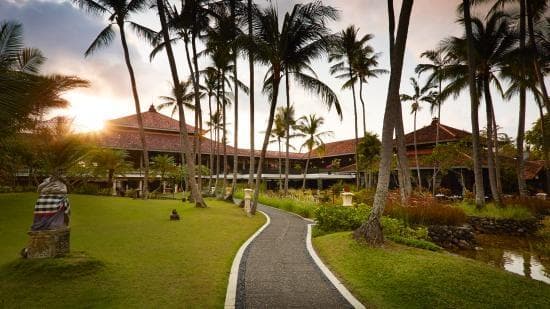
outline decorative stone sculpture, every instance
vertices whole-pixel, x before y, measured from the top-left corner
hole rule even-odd
[[[28,246],[22,250],[23,257],[30,258],[44,258],[61,256],[68,253],[70,248],[70,231],[69,224],[70,206],[67,194],[67,187],[61,180],[55,177],[49,177],[42,182],[38,187],[40,194],[35,205],[33,223],[29,232],[30,240]]]
[[[176,209],[173,209],[171,215],[170,214],[170,219],[171,221],[175,221],[180,220],[180,218],[179,214],[178,214]]]

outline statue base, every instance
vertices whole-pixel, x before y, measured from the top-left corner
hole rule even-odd
[[[70,250],[70,227],[53,230],[29,231],[28,234],[30,239],[26,249],[26,258],[32,259],[43,258],[48,258],[59,257],[68,254]]]

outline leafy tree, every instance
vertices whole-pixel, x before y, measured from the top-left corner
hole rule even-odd
[[[89,160],[94,167],[94,175],[101,177],[107,177],[108,183],[108,189],[112,195],[112,190],[114,178],[117,175],[121,175],[131,170],[131,163],[127,161],[128,157],[128,153],[126,151],[122,150],[106,148],[98,148],[91,151]],[[148,177],[144,182],[144,187],[148,179]]]
[[[151,162],[153,174],[160,177],[160,182],[159,187],[154,190],[159,191],[162,186],[164,182],[171,174],[175,172],[177,168],[176,166],[174,157],[166,154],[162,154],[153,157]]]

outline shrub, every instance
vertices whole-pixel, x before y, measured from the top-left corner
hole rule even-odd
[[[482,209],[477,209],[474,205],[463,202],[459,204],[457,208],[462,209],[466,214],[470,216],[481,217],[493,218],[498,219],[504,219],[525,220],[534,218],[532,212],[528,209],[522,206],[515,205],[511,205],[500,207],[495,206],[495,204],[491,203],[486,204]]]
[[[8,193],[13,192],[12,188],[9,186],[0,186],[0,193]]]
[[[393,201],[389,201],[384,212],[389,217],[401,219],[410,224],[417,225],[463,225],[467,220],[466,214],[463,209],[440,203],[431,197],[422,201],[411,199],[411,206],[402,206],[398,203]]]
[[[406,238],[417,239],[428,239],[428,233],[427,228],[423,227],[419,227],[415,228],[410,227],[403,221],[398,219],[386,217],[382,217],[381,223],[382,223],[384,233],[388,235],[398,236]]]
[[[363,189],[354,193],[354,200],[358,203],[360,203],[368,205],[373,205],[374,201],[374,197],[375,191],[374,189]]]
[[[370,208],[363,205],[356,208],[349,207],[329,206],[322,206],[316,209],[315,214],[318,228],[326,232],[330,232],[347,231],[357,229],[367,218],[370,213]]]

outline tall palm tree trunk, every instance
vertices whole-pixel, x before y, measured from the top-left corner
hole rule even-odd
[[[418,158],[417,144],[416,133],[417,113],[415,110],[414,115],[414,127],[413,131],[414,145],[415,157],[417,173],[417,177],[419,189],[422,190],[422,186],[420,170]]]
[[[496,121],[496,117],[494,111],[494,107],[490,107],[492,108],[491,113],[492,113],[493,131],[494,148],[495,148],[494,154],[495,160],[495,168],[496,178],[497,190],[502,200],[502,183],[501,166],[499,152],[498,128]]]
[[[233,171],[232,188],[230,196],[226,196],[226,199],[232,201],[233,197],[233,193],[235,189],[237,184],[238,164],[238,121],[238,96],[239,90],[238,86],[237,55],[237,50],[234,44],[232,48],[233,52],[233,63],[234,93],[235,91],[234,98],[234,144],[233,167]],[[231,0],[231,14],[233,22],[232,23],[235,28],[236,24],[235,17],[236,19],[235,4],[235,0]],[[236,36],[236,33],[233,34]]]
[[[529,40],[530,48],[534,51],[533,64],[537,80],[539,84],[542,93],[543,101],[548,113],[550,113],[550,101],[548,96],[548,92],[544,80],[544,76],[541,69],[538,59],[539,54],[538,49],[536,43],[535,45],[534,20],[533,3],[528,1],[526,9],[527,11],[527,20],[529,36]]]
[[[396,107],[397,109],[397,121],[395,129],[396,138],[397,146],[398,170],[398,174],[400,182],[401,200],[403,204],[406,204],[412,192],[411,176],[410,171],[408,160],[406,153],[405,137],[404,130],[401,104]]]
[[[279,156],[278,161],[279,179],[279,190],[281,191],[283,190],[283,186],[282,167],[282,155],[281,138],[279,137],[277,137],[278,143],[278,154]]]
[[[468,76],[471,105],[472,140],[472,144],[474,167],[474,172],[476,207],[481,208],[485,205],[485,201],[482,168],[480,145],[479,122],[478,117],[479,101],[475,79],[475,62],[474,54],[475,52],[473,43],[472,28],[470,10],[470,0],[463,0],[464,12],[464,21],[468,47]]]
[[[397,121],[396,117],[400,103],[399,95],[400,83],[402,75],[403,61],[407,37],[410,18],[414,0],[403,0],[400,16],[395,47],[391,44],[392,53],[391,60],[391,70],[384,116],[382,135],[382,144],[378,177],[378,181],[372,210],[367,221],[362,224],[354,233],[354,238],[364,240],[369,244],[373,246],[379,246],[384,242],[384,238],[380,221],[385,207],[391,171],[391,164],[393,149],[393,134]],[[393,14],[393,0],[388,0],[389,15],[391,22]]]
[[[548,138],[548,133],[545,128],[544,115],[542,104],[537,104],[539,110],[539,114],[541,121],[541,134],[543,137],[543,141],[542,145],[543,153],[544,164],[546,179],[546,191],[549,195],[550,193],[550,160],[549,156],[550,152],[549,148],[550,138]]]
[[[357,147],[359,142],[358,131],[358,117],[356,97],[354,84],[351,85],[353,102],[354,112],[354,128],[355,138],[354,142],[355,148],[355,153],[356,173],[356,177],[355,175],[356,183],[356,190],[360,190],[360,175],[358,155],[358,147]],[[348,59],[348,61],[350,65],[350,71],[349,69],[350,79],[353,75],[353,73],[351,67],[352,63],[352,59]]]
[[[201,145],[202,123],[202,109],[200,99],[200,74],[198,66],[197,54],[196,45],[196,35],[194,31],[192,34],[192,46],[193,54],[194,72],[195,76],[193,85],[194,87],[195,112],[198,116],[196,120],[195,127],[195,134],[197,146],[197,163],[199,167],[197,173],[198,181],[198,185],[199,191],[202,191],[202,152]],[[192,70],[189,71],[193,74]]]
[[[495,162],[494,145],[496,141],[494,141],[493,126],[493,106],[492,99],[490,91],[490,84],[487,75],[484,75],[483,82],[484,93],[486,110],[487,126],[487,157],[488,173],[491,192],[494,201],[497,205],[501,205],[501,199],[499,191],[498,191]]]
[[[252,48],[249,48],[249,74],[250,78],[249,87],[249,91],[250,127],[250,144],[249,175],[248,184],[250,188],[253,184],[254,175],[255,159],[255,150],[254,145],[255,137],[254,126],[255,128],[254,119],[254,99],[255,89],[254,80],[255,82],[254,73],[254,67],[253,52]],[[248,20],[248,33],[250,39],[253,35],[252,14],[252,0],[248,0],[247,18]]]
[[[213,138],[213,134],[214,134],[212,126],[212,120],[213,122],[212,115],[212,102],[210,93],[207,95],[209,96],[208,101],[209,113],[209,117],[211,125],[209,134],[210,136],[210,143],[209,164],[209,168],[210,172],[208,186],[208,191],[211,188],[213,179],[214,169],[214,162],[213,164],[214,155],[213,142],[214,144]]]
[[[311,154],[310,156],[311,149],[309,149],[308,154],[306,161],[305,169],[304,173],[303,180],[302,190],[305,190],[306,185],[306,181],[310,159]]]
[[[273,124],[275,111],[276,107],[279,90],[280,78],[281,71],[280,67],[273,67],[273,92],[268,120],[267,128],[265,134],[262,148],[259,160],[256,178],[255,188],[254,193],[254,197],[251,209],[251,214],[255,214],[259,195],[259,191],[262,178],[263,162],[266,154],[270,136]]]
[[[440,134],[441,112],[441,100],[442,82],[441,77],[440,68],[437,69],[439,89],[438,96],[438,118],[436,124],[436,140],[435,142],[437,147],[439,143]],[[433,170],[432,183],[432,194],[435,195],[436,185],[436,180],[438,172],[438,162],[435,162]]]
[[[285,158],[285,170],[284,191],[284,195],[288,195],[289,182],[290,162],[289,158],[290,138],[290,121],[289,117],[290,105],[290,87],[288,70],[285,70],[285,75],[286,97],[286,108],[287,114],[285,118],[287,118],[285,122],[286,130]]]
[[[363,136],[365,135],[366,131],[366,113],[365,102],[364,102],[362,94],[363,90],[363,82],[360,78],[359,87],[359,96],[362,107],[362,112],[363,130]]]
[[[144,172],[143,185],[142,189],[144,198],[148,198],[149,188],[148,184],[149,176],[149,159],[148,148],[145,136],[145,132],[144,130],[139,97],[133,68],[130,59],[124,28],[124,23],[122,22],[118,24],[120,31],[121,41],[124,53],[125,62],[130,76],[131,85],[132,89],[132,93],[134,100],[141,144],[143,149],[143,160]]]
[[[167,25],[163,0],[157,0],[157,6],[160,22],[162,29],[162,33],[165,44],[167,56],[169,62],[173,83],[176,87],[180,87],[176,64],[171,44]],[[182,144],[187,158],[192,158],[188,137],[188,133],[186,125],[185,116],[182,99],[180,96],[176,96],[177,101],[179,116],[180,136],[182,140]],[[192,159],[188,159],[187,163],[189,178],[188,182],[189,182],[191,189],[191,194],[196,207],[206,207],[206,205],[202,198],[197,186],[195,176],[195,165]]]
[[[222,191],[223,189],[222,197],[226,196],[225,195],[225,191],[227,186],[227,175],[229,171],[228,165],[227,146],[227,126],[226,117],[225,84],[225,70],[222,70],[222,82],[221,80],[222,86],[221,90],[222,92],[222,110],[223,124],[222,133],[223,155],[223,182]]]
[[[524,177],[525,162],[524,161],[524,148],[525,126],[526,102],[526,89],[525,84],[521,81],[519,93],[519,111],[518,130],[516,142],[517,154],[517,177],[519,194],[523,197],[527,195],[526,183]],[[524,0],[520,0],[520,21],[519,25],[520,29],[520,42],[521,60],[522,64],[520,67],[520,78],[525,80],[525,73],[523,69],[523,64],[525,64],[525,40],[526,35],[525,31],[526,19],[525,2]]]
[[[216,128],[217,137],[216,146],[216,180],[215,185],[217,191],[219,184],[219,178],[221,166],[220,149],[220,123],[217,123]],[[220,100],[221,92],[221,72],[218,68],[217,76],[218,74],[217,89],[217,107],[218,119],[219,117],[219,113],[221,109],[221,104]]]

